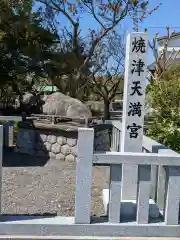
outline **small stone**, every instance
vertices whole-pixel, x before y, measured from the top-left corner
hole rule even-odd
[[[49,135],[47,139],[48,142],[52,144],[56,143],[57,139],[57,137],[53,135]]]
[[[44,144],[47,151],[50,152],[51,150],[51,144],[49,142],[45,142]]]
[[[46,142],[47,140],[47,135],[45,134],[40,134],[39,137],[39,141]]]
[[[50,152],[49,155],[50,158],[55,158],[56,156],[54,153]]]
[[[61,147],[58,143],[56,143],[52,145],[51,151],[56,154],[59,153],[60,153]]]
[[[72,153],[71,152],[71,147],[70,147],[66,144],[67,145],[63,145],[61,148],[61,152],[65,155]]]
[[[65,160],[65,156],[61,153],[60,153],[56,155],[56,159],[61,160],[65,161],[63,160]]]
[[[77,143],[77,139],[73,139],[69,138],[67,140],[67,144],[70,146],[75,146]]]
[[[66,138],[62,136],[58,136],[60,137],[57,137],[57,141],[61,146],[65,144],[66,144]]]
[[[71,148],[71,152],[73,156],[77,156],[77,146],[75,146]]]
[[[71,154],[70,154],[65,157],[65,161],[71,162],[75,162],[75,157]]]

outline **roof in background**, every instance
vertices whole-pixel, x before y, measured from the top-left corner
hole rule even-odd
[[[44,93],[45,92],[54,92],[58,91],[58,88],[57,87],[53,85],[50,85],[43,88]]]
[[[153,63],[147,66],[147,69],[150,71],[155,71],[156,66],[156,62],[154,61]],[[169,60],[168,65],[169,66],[173,64],[180,64],[180,58],[177,58],[173,60]],[[162,66],[163,62],[162,64],[163,60],[161,60],[160,63]]]
[[[176,37],[180,36],[180,32],[177,32],[172,34],[172,38],[175,37]],[[163,36],[158,38],[157,37],[157,41],[163,40],[168,38],[166,37],[168,36]]]

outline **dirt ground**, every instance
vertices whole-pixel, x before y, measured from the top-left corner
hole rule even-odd
[[[41,214],[55,214],[66,216],[74,216],[75,185],[76,170],[76,164],[53,159],[47,160],[43,160],[39,158],[33,158],[26,155],[21,155],[10,152],[5,152],[3,162],[3,172],[2,195],[2,214]],[[107,186],[107,167],[94,167],[93,170],[92,197],[92,214],[99,216],[104,214],[102,202],[101,198],[102,194],[102,189]]]

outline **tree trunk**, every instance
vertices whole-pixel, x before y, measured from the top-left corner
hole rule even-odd
[[[106,99],[104,99],[104,120],[109,120],[110,118],[110,101]]]

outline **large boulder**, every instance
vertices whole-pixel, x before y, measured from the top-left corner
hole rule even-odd
[[[78,117],[87,118],[92,116],[91,112],[87,106],[80,101],[76,99],[70,97],[59,92],[57,92],[52,94],[47,97],[47,96],[43,99],[45,103],[44,104],[42,107],[42,110],[44,114],[51,115],[59,115],[69,117]]]

